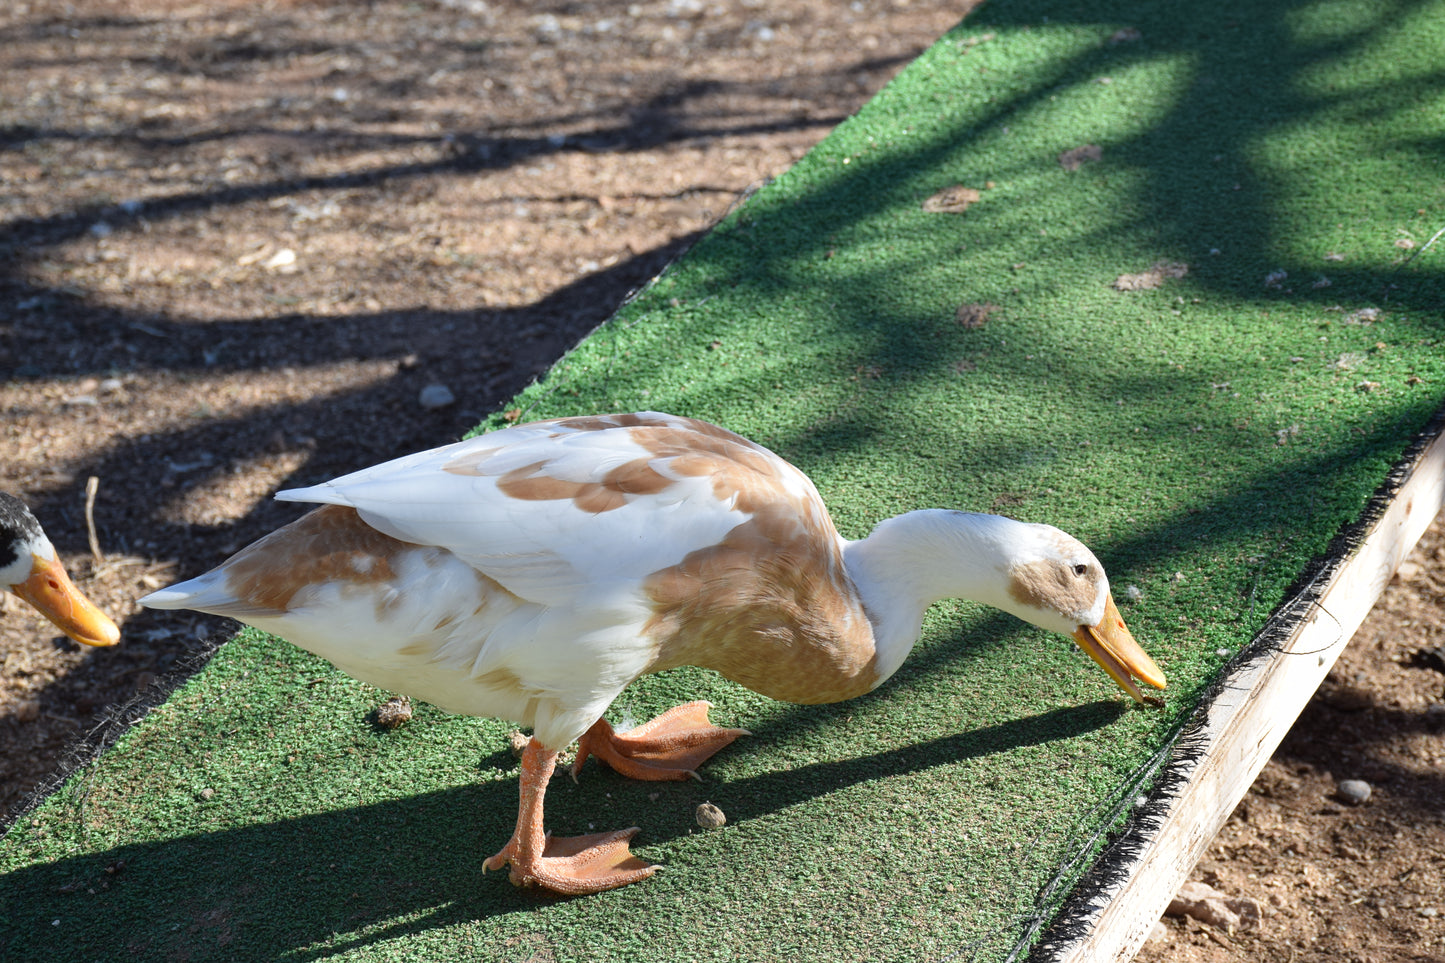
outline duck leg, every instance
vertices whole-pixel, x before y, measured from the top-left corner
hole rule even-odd
[[[543,829],[543,801],[547,785],[554,770],[557,752],[545,748],[533,737],[524,751],[520,771],[520,798],[516,830],[506,846],[483,863],[484,870],[493,870],[511,864],[510,881],[520,887],[540,886],[566,895],[590,894],[640,881],[655,872],[658,867],[631,854],[627,844],[638,831],[636,827],[618,831],[561,838],[552,837]]]
[[[601,718],[581,737],[572,773],[576,777],[588,755],[595,755],[616,771],[631,778],[654,781],[697,779],[696,768],[739,736],[752,734],[746,730],[715,727],[708,720],[709,702],[697,701],[678,706],[627,732],[619,733]]]

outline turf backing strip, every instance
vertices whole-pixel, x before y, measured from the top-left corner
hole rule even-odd
[[[1131,626],[1171,678],[1164,710],[1135,709],[1067,642],[970,603],[939,604],[905,669],[877,694],[834,707],[778,705],[699,670],[646,678],[622,695],[611,717],[642,719],[682,699],[711,699],[716,721],[755,732],[706,765],[703,784],[633,785],[598,766],[551,788],[547,821],[560,835],[639,824],[638,852],[668,867],[645,885],[571,901],[515,890],[479,867],[513,827],[517,781],[502,722],[449,717],[423,705],[409,726],[381,733],[365,717],[385,697],[283,643],[244,631],[182,689],[14,827],[0,845],[0,956],[31,960],[148,959],[1002,959],[1033,940],[1142,792],[1180,728],[1227,661],[1256,635],[1297,578],[1359,514],[1445,394],[1445,281],[1428,240],[1445,222],[1441,177],[1445,2],[1269,2],[1229,11],[1169,2],[1015,2],[984,6],[785,175],[754,196],[508,409],[514,419],[648,407],[708,418],[762,441],[810,472],[847,536],[862,537],[879,517],[926,505],[988,510],[1054,523],[1084,539],[1104,561]],[[706,799],[728,814],[726,828],[702,831],[692,813]]]

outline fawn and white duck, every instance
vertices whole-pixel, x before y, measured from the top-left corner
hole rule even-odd
[[[929,604],[953,597],[980,601],[1072,638],[1131,696],[1142,699],[1135,679],[1162,689],[1166,677],[1134,640],[1114,605],[1103,568],[1086,546],[1054,527],[950,510],[918,510],[882,522],[863,540],[841,538],[814,486],[802,472],[758,444],[706,422],[656,412],[564,418],[521,425],[401,458],[313,487],[281,492],[277,498],[322,506],[251,545],[211,572],[142,598],[147,607],[195,609],[237,618],[318,654],[356,678],[460,713],[503,718],[534,730],[522,757],[517,831],[485,867],[511,866],[511,881],[577,895],[643,880],[656,869],[627,849],[636,828],[569,838],[551,837],[543,828],[543,799],[559,750],[579,740],[574,774],[589,754],[638,779],[687,779],[702,762],[743,733],[709,724],[706,703],[688,703],[628,732],[615,732],[601,716],[622,690],[639,676],[683,665],[704,666],[769,697],[796,703],[835,702],[868,693],[893,675],[913,647]]]

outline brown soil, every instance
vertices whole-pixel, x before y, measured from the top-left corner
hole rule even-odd
[[[0,9],[0,399],[7,414],[0,484],[34,506],[79,582],[123,625],[124,643],[112,650],[80,650],[12,599],[0,604],[0,812],[13,811],[63,758],[68,745],[229,629],[220,620],[139,611],[132,600],[152,588],[200,572],[297,513],[268,495],[457,437],[548,366],[753,187],[784,170],[963,14],[905,0],[820,4],[799,0],[658,0],[597,4],[500,0],[344,3],[273,0],[17,0]],[[1441,644],[1443,533],[1433,530],[1413,577],[1395,584],[1198,871],[1229,895],[1255,895],[1268,910],[1259,929],[1232,935],[1172,921],[1144,959],[1445,959],[1442,878],[1441,678],[1416,652]],[[1332,801],[1333,777],[1367,779],[1376,793],[1358,809]],[[84,489],[94,475],[98,560],[88,550]],[[429,408],[420,396],[428,386],[446,385],[456,401]]]
[[[1313,960],[1368,963],[1445,962],[1445,517],[1441,515],[1417,545],[1194,872],[1193,877],[1233,897],[1248,896],[1260,902],[1260,925],[1227,933],[1191,918],[1168,918],[1137,958],[1152,963]],[[1372,788],[1367,802],[1352,805],[1339,793],[1339,781],[1363,780]]]

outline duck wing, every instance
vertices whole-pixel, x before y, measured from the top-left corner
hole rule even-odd
[[[728,532],[767,506],[804,499],[822,505],[808,478],[762,446],[703,421],[650,413],[567,418],[517,426],[374,466],[313,487],[279,492],[277,499],[349,506],[378,531],[409,543],[443,547],[524,600],[551,605],[572,593],[624,588],[698,550],[719,543]]]

